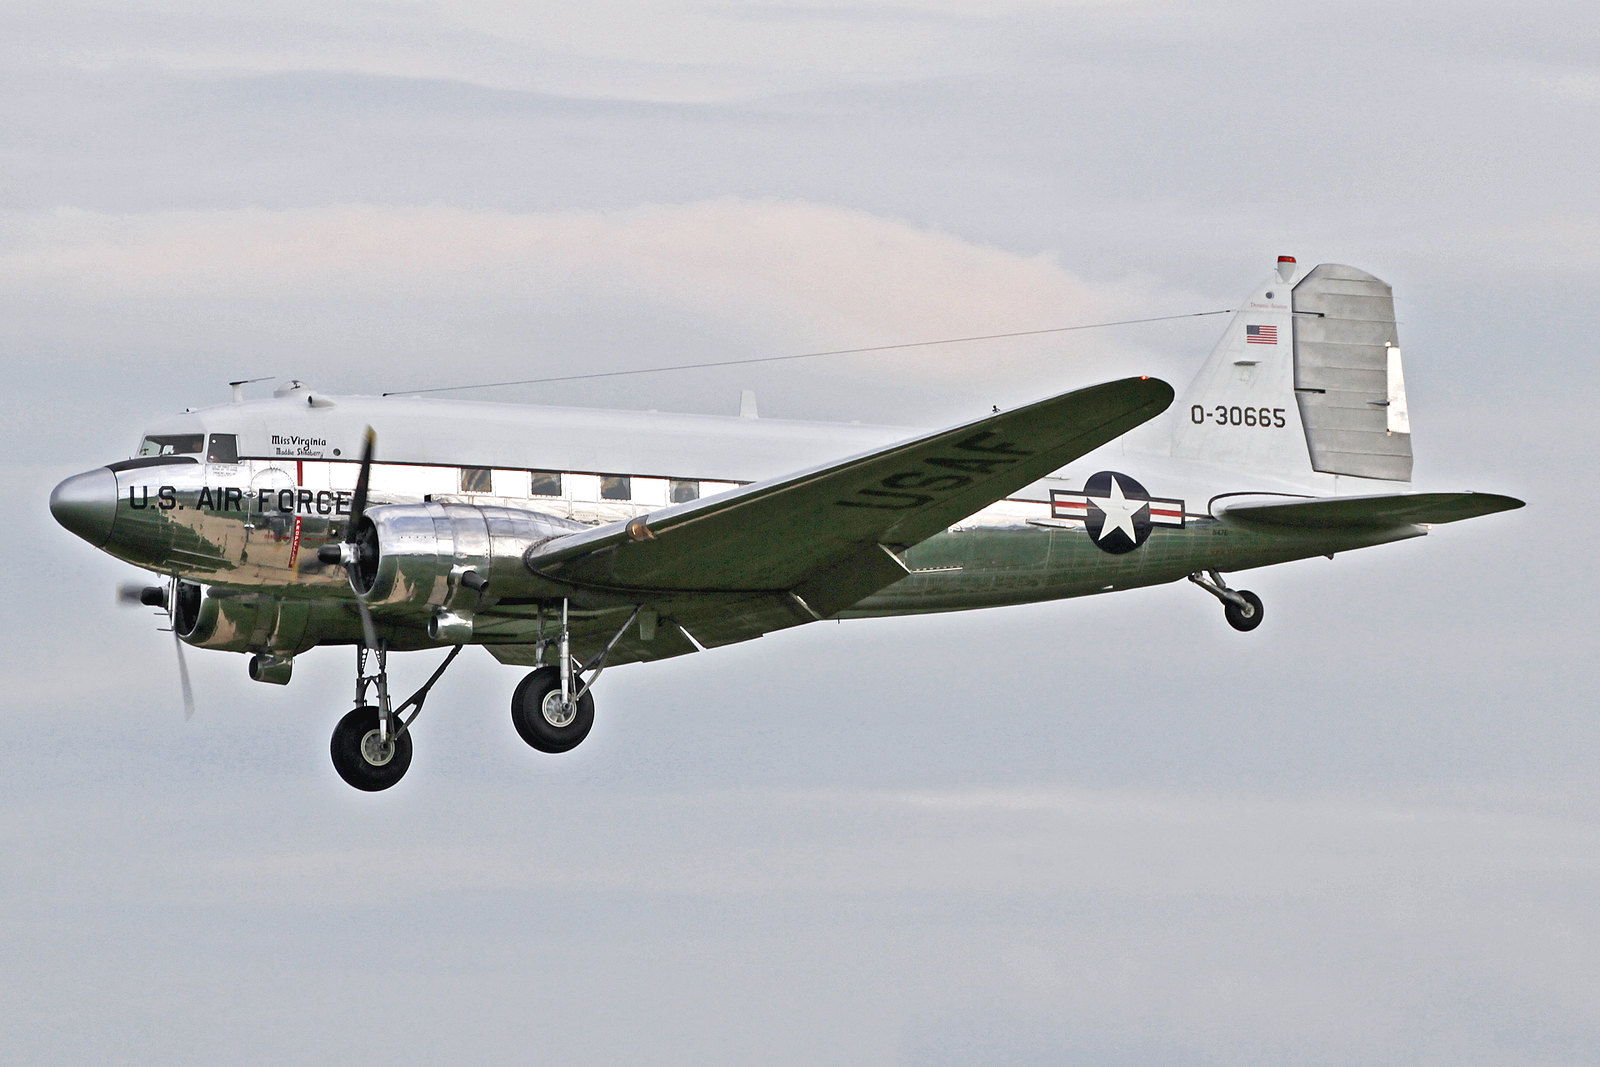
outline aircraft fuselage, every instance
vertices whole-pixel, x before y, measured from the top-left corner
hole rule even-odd
[[[207,586],[214,619],[202,644],[242,651],[260,647],[288,657],[320,643],[352,643],[361,633],[344,569],[318,562],[316,550],[345,536],[365,426],[376,426],[386,455],[371,468],[371,502],[475,508],[493,521],[516,519],[547,538],[648,513],[672,502],[705,497],[846,451],[877,447],[910,435],[904,428],[376,398],[321,399],[312,394],[214,407],[169,419],[147,432],[145,450],[186,449],[121,461],[71,479],[60,493],[84,536],[129,564]],[[970,609],[1065,598],[1171,582],[1201,570],[1241,570],[1423,534],[1421,526],[1376,531],[1263,531],[1221,521],[1210,510],[1218,495],[1305,496],[1319,487],[1285,485],[1272,477],[1207,483],[1205,469],[1161,455],[1140,455],[1115,442],[902,552],[907,575],[832,616],[863,617]],[[1110,475],[1124,501],[1121,529],[1096,528],[1091,479]],[[386,619],[377,619],[391,648],[439,647],[413,620]],[[473,639],[489,644],[529,641],[537,620],[504,621]],[[518,576],[514,599],[559,598],[571,591],[530,574]]]

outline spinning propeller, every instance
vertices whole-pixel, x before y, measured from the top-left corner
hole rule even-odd
[[[124,583],[118,587],[118,602],[126,606],[158,607],[166,611],[169,619],[169,628],[173,635],[184,706],[185,721],[192,719],[195,709],[192,685],[186,662],[183,641],[179,635],[174,606],[168,588],[161,586],[146,586]]]

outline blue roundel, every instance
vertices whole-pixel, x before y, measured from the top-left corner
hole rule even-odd
[[[1140,483],[1128,475],[1116,472],[1102,471],[1091,476],[1085,484],[1084,494],[1087,498],[1085,521],[1088,534],[1097,546],[1108,553],[1121,554],[1133,551],[1147,540],[1152,530],[1151,497]]]

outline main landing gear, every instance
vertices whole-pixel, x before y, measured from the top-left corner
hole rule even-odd
[[[374,792],[392,787],[405,775],[412,758],[411,728],[428,694],[465,645],[456,645],[423,686],[397,707],[391,707],[387,673],[387,649],[379,642],[374,647],[364,643],[357,646],[356,707],[341,719],[333,733],[329,752],[339,777],[357,789]],[[581,666],[571,657],[568,603],[562,601],[559,634],[538,640],[539,660],[552,645],[557,649],[558,662],[538,667],[517,686],[511,704],[513,724],[524,741],[537,750],[550,753],[568,752],[586,738],[594,722],[594,701],[590,691],[606,665],[608,656],[643,611],[638,606],[599,652]]]
[[[465,646],[456,645],[425,684],[397,708],[392,708],[388,690],[386,649],[380,644],[374,649],[363,644],[357,646],[356,708],[341,719],[333,733],[330,750],[335,769],[344,781],[355,788],[371,792],[384,790],[396,784],[406,772],[412,759],[412,741],[409,730],[418,715],[429,692]],[[376,692],[377,705],[366,703],[369,688]]]
[[[511,703],[511,716],[516,730],[525,742],[538,751],[556,753],[569,751],[585,739],[593,725],[594,703],[590,690],[604,669],[607,658],[618,642],[639,617],[643,607],[637,607],[596,656],[579,669],[571,656],[567,601],[563,601],[558,636],[538,641],[539,660],[552,643],[557,649],[557,663],[541,666],[525,677],[515,690]]]
[[[1189,580],[1219,599],[1224,606],[1225,618],[1232,627],[1240,631],[1251,631],[1261,624],[1264,612],[1263,603],[1257,595],[1247,590],[1234,590],[1227,587],[1220,573],[1214,569],[1188,575]]]

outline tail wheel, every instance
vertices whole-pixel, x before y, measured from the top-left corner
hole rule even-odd
[[[1230,602],[1225,603],[1225,616],[1229,624],[1238,631],[1250,631],[1259,626],[1263,618],[1264,610],[1262,601],[1256,594],[1247,590],[1238,590],[1236,594],[1246,602],[1243,606]]]
[[[330,748],[332,760],[337,772],[346,783],[360,790],[371,792],[381,791],[394,785],[403,777],[412,760],[412,740],[409,731],[396,737],[392,733],[399,721],[391,717],[391,733],[387,743],[379,739],[379,711],[376,707],[362,706],[345,715],[334,729]]]
[[[584,740],[592,727],[594,718],[594,704],[591,692],[585,692],[576,700],[562,701],[560,668],[546,665],[532,672],[517,686],[511,701],[512,720],[519,734],[528,745],[542,752],[557,753],[569,751]]]

